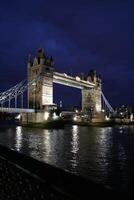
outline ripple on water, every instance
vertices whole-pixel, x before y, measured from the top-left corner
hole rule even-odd
[[[37,159],[59,167],[93,180],[116,188],[123,189],[131,189],[131,186],[134,181],[134,158],[133,154],[134,150],[134,126],[126,126],[104,127],[80,127],[75,125],[73,126],[69,126],[64,129],[58,130],[50,129],[52,130],[42,129],[33,129],[19,126],[13,127],[6,127],[2,126],[0,130],[0,143],[4,145],[14,149],[17,151],[22,152]]]

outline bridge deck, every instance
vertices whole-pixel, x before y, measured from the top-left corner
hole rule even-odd
[[[8,108],[0,107],[0,112],[14,113],[33,113],[36,111],[33,109],[27,109],[23,108],[25,109],[21,108]]]
[[[54,72],[53,78],[53,82],[56,83],[72,87],[80,89],[87,88],[92,88],[96,85],[95,84],[88,81],[82,80],[78,77],[72,77],[65,74],[60,73],[56,72]]]

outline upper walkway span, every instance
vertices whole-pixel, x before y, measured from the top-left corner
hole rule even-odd
[[[56,83],[72,87],[80,89],[87,88],[92,88],[96,85],[95,84],[88,81],[82,80],[77,76],[76,77],[68,76],[67,74],[63,73],[54,72],[53,77],[53,82]]]

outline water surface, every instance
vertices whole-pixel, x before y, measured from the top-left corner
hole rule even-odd
[[[34,128],[29,128],[18,126],[0,126],[0,143],[13,149],[17,151],[25,153],[25,154],[53,165],[76,174],[79,174],[89,179],[112,187],[120,190],[124,190],[129,191],[133,190],[134,180],[134,126],[126,126],[104,127],[82,127],[74,125],[75,126],[67,126],[63,129],[57,130],[53,129],[51,130]]]

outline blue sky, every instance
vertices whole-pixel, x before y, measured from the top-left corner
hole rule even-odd
[[[69,0],[55,0],[40,0],[36,1],[32,0],[26,1],[15,0],[11,1],[7,0],[8,1],[1,1],[0,12],[0,57],[1,63],[0,90],[2,91],[9,88],[26,77],[27,62],[27,58],[29,54],[35,55],[38,48],[43,47],[47,55],[52,55],[54,58],[56,71],[70,73],[72,70],[73,75],[78,75],[82,72],[86,75],[90,69],[94,69],[102,76],[103,86],[103,90],[106,96],[114,107],[123,104],[127,103],[134,106],[134,95],[133,91],[134,81],[134,61],[133,57],[134,47],[134,30],[133,21],[134,17],[133,8],[133,1],[104,1],[93,1],[79,0],[75,1]],[[61,97],[66,104],[76,104],[79,99],[80,102],[80,92],[72,89],[56,86],[55,99],[58,102]],[[70,94],[75,96],[76,98],[71,99]]]

